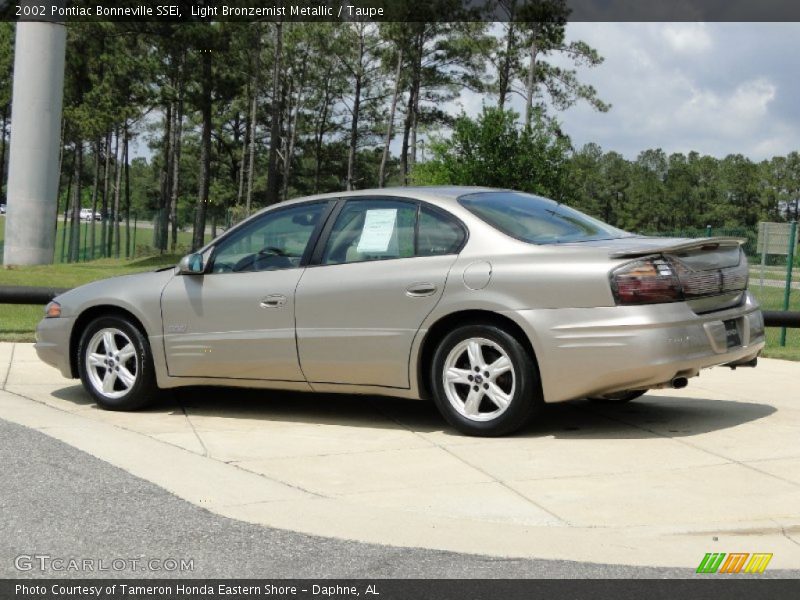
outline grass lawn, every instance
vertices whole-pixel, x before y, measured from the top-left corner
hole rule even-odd
[[[68,264],[58,264],[42,266],[14,268],[0,268],[0,285],[40,286],[62,288],[72,288],[99,279],[151,270],[164,266],[177,264],[180,255],[164,255],[131,260],[103,259],[86,263]],[[33,341],[33,334],[36,325],[43,315],[43,306],[0,304],[0,341]]]
[[[766,328],[767,345],[763,353],[764,357],[794,360],[800,360],[800,329],[787,329],[786,340],[786,346],[782,348],[779,344],[781,328]],[[783,310],[783,302],[784,292],[783,288],[767,287],[761,289],[757,282],[751,279],[750,289],[765,310]],[[789,310],[794,311],[800,311],[800,290],[791,290]]]
[[[106,259],[74,264],[60,264],[12,269],[0,268],[0,285],[20,285],[70,288],[99,279],[149,270],[178,263],[180,255],[163,255],[130,260]],[[33,333],[36,325],[41,318],[43,310],[42,306],[10,305],[0,304],[0,341],[33,341]],[[780,328],[767,328],[767,346],[764,352],[765,357],[800,360],[800,329],[787,329],[786,347],[779,346]],[[782,310],[783,288],[766,287],[762,289],[751,278],[751,290],[766,310]],[[800,291],[792,290],[789,310],[800,311]]]

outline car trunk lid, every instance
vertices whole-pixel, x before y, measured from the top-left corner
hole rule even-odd
[[[748,281],[748,264],[741,247],[744,240],[731,237],[713,237],[697,239],[675,238],[631,237],[591,243],[596,246],[607,248],[609,258],[619,260],[643,258],[659,255],[668,260],[673,266],[682,288],[684,297],[692,309],[699,314],[720,310],[741,304]]]

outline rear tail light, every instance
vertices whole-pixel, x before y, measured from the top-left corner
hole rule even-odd
[[[660,257],[652,257],[638,260],[624,265],[613,271],[611,275],[611,287],[618,304],[645,304],[675,302],[683,299],[682,286],[673,266],[668,260]]]
[[[611,287],[617,304],[626,305],[676,302],[700,297],[717,295],[746,289],[748,282],[748,264],[745,255],[740,251],[739,265],[729,268],[694,271],[674,257],[652,256],[622,265],[611,273]]]

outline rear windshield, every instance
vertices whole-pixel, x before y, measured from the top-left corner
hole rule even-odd
[[[613,239],[632,235],[557,202],[527,193],[504,191],[482,192],[461,196],[458,201],[470,211],[497,229],[513,237],[529,243],[544,244],[588,241]]]

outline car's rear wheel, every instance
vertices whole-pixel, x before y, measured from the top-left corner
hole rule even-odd
[[[542,396],[537,367],[533,359],[517,339],[499,327],[492,325],[471,325],[458,328],[443,338],[433,357],[431,377],[434,400],[440,412],[449,423],[463,433],[479,436],[496,436],[508,434],[522,427],[531,419],[542,404]]]
[[[642,396],[650,390],[631,390],[595,397],[590,397],[589,400],[594,402],[609,403],[624,403],[629,402]]]
[[[133,322],[124,316],[110,315],[97,318],[88,325],[81,336],[78,351],[79,374],[84,387],[95,399],[100,407],[110,410],[136,410],[153,401],[158,393],[150,348],[145,336]]]

